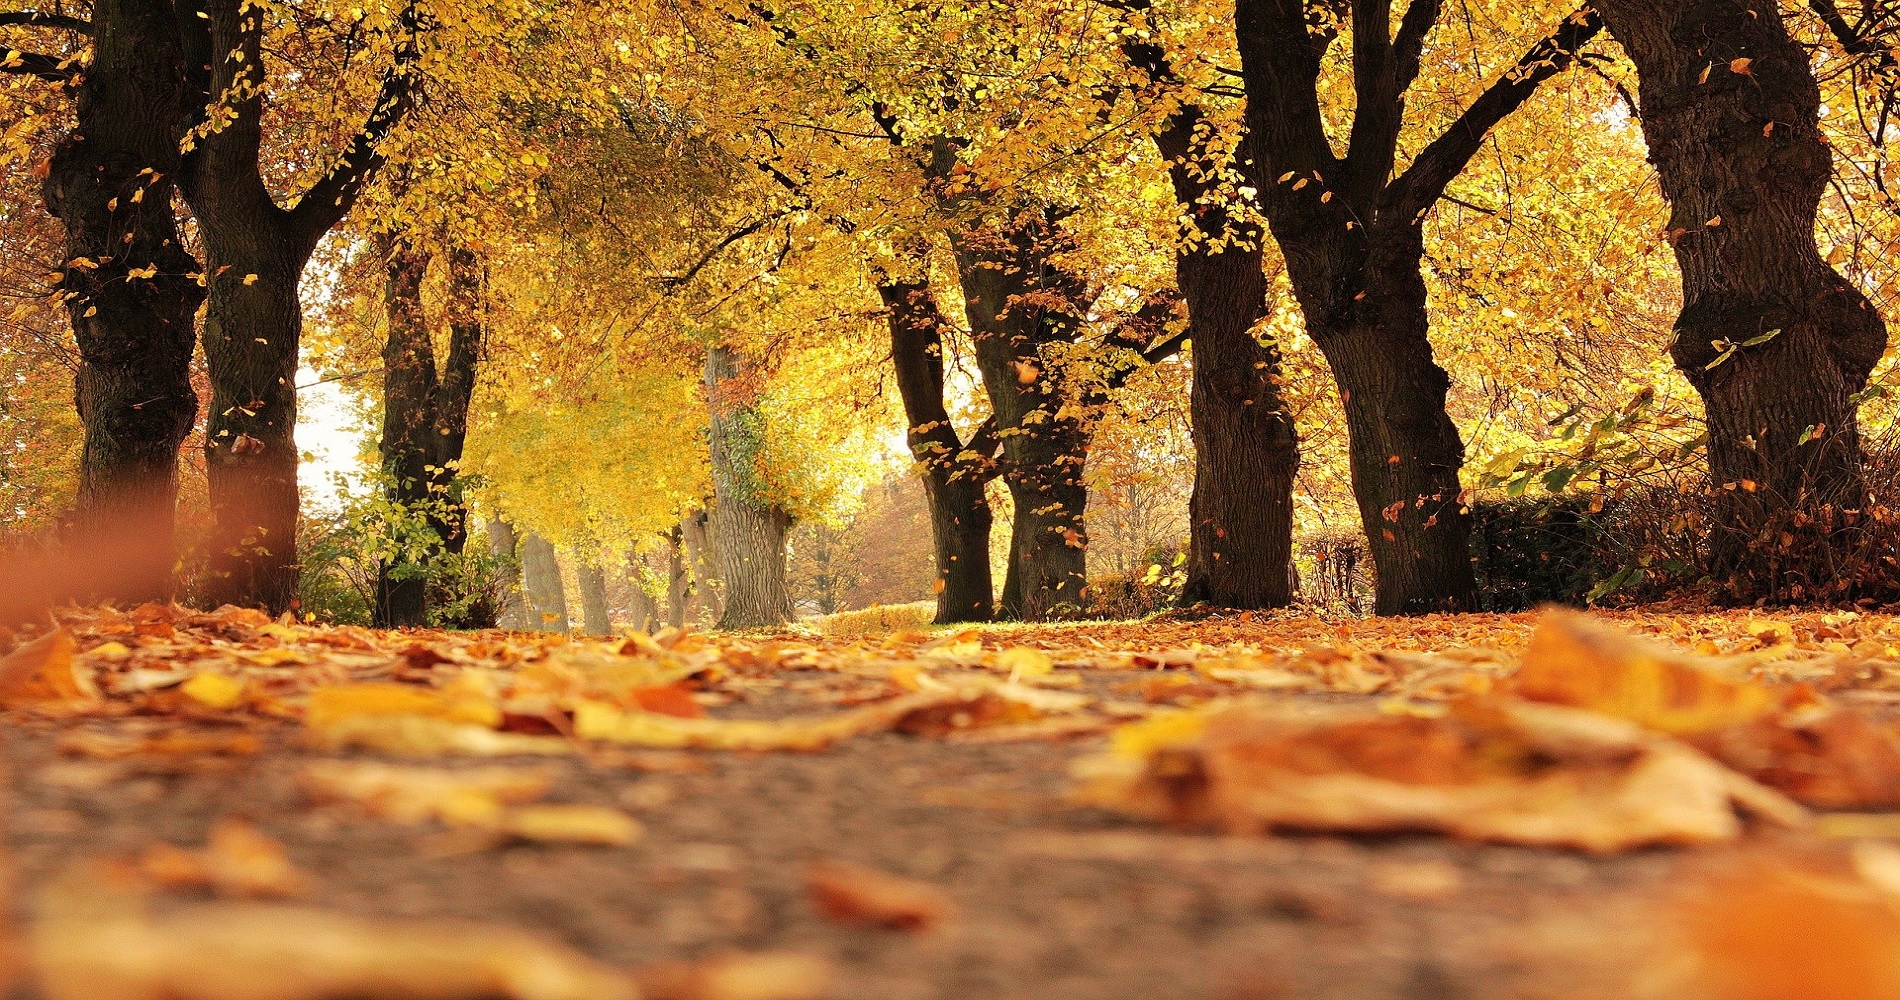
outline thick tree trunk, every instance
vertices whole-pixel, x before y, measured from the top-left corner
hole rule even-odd
[[[107,536],[128,541],[115,554],[125,562],[106,591],[95,595],[129,602],[169,599],[172,589],[178,452],[196,417],[198,398],[190,383],[189,368],[195,337],[195,313],[205,294],[194,276],[202,268],[180,245],[172,202],[179,157],[177,132],[189,90],[171,6],[146,0],[102,0],[92,6],[92,56],[75,87],[76,123],[51,157],[42,191],[49,210],[67,230],[61,287],[82,361],[75,380],[75,401],[85,433],[73,529],[82,541]]]
[[[1195,132],[1206,121],[1198,108],[1187,104],[1154,136],[1157,147],[1168,161],[1174,189],[1198,237],[1176,257],[1177,285],[1188,308],[1194,372],[1190,398],[1191,428],[1196,450],[1195,478],[1190,501],[1190,538],[1182,603],[1246,609],[1278,608],[1290,604],[1294,484],[1300,460],[1296,429],[1280,392],[1281,363],[1277,347],[1257,340],[1252,330],[1267,312],[1261,245],[1266,236],[1257,226],[1236,220],[1220,203],[1212,179],[1221,175],[1195,147]]]
[[[1376,569],[1376,612],[1385,615],[1476,610],[1476,584],[1469,553],[1469,515],[1458,476],[1463,462],[1463,440],[1444,407],[1451,380],[1434,359],[1428,337],[1426,291],[1421,272],[1424,243],[1417,227],[1404,226],[1391,233],[1377,233],[1363,248],[1364,269],[1334,287],[1362,287],[1366,294],[1338,313],[1324,310],[1320,315],[1338,316],[1338,326],[1308,326],[1334,372],[1346,411],[1350,466],[1355,496]]]
[[[520,548],[529,629],[565,633],[571,630],[561,565],[552,544],[537,533],[531,531],[522,539]]]
[[[709,349],[704,375],[711,412],[709,440],[715,492],[710,528],[724,585],[724,605],[717,624],[720,629],[766,628],[790,622],[794,616],[787,576],[786,537],[793,519],[769,499],[755,465],[758,443],[757,388],[749,359],[724,346]]]
[[[1864,296],[1820,258],[1815,239],[1816,210],[1832,173],[1831,153],[1818,127],[1820,95],[1805,49],[1790,37],[1776,7],[1730,0],[1605,0],[1596,7],[1638,68],[1642,126],[1672,213],[1668,231],[1682,272],[1684,304],[1670,353],[1705,402],[1716,521],[1711,538],[1713,570],[1738,599],[1797,599],[1847,595],[1854,583],[1837,555],[1854,534],[1834,530],[1866,500],[1856,398],[1886,346],[1886,325]]]
[[[278,204],[265,180],[262,155],[264,96],[268,88],[263,46],[268,8],[241,0],[185,0],[177,17],[196,99],[229,112],[214,128],[199,113],[180,172],[180,185],[199,224],[209,291],[202,340],[213,388],[205,445],[213,525],[208,542],[210,567],[204,590],[209,601],[283,610],[294,604],[297,573],[296,377],[302,321],[298,284],[318,241],[347,214],[366,182],[382,166],[378,145],[414,104],[417,21],[413,9],[403,12],[397,66],[388,73],[362,130],[325,174],[284,208]]]
[[[1014,505],[1011,554],[998,617],[1040,620],[1079,612],[1086,602],[1086,487],[1082,479],[1092,433],[1070,404],[1075,392],[1040,350],[1043,344],[1072,341],[1081,294],[1078,283],[1049,260],[1063,245],[1061,233],[1041,212],[1020,209],[1006,224],[953,231],[952,242],[977,358],[1003,450],[1002,473]]]
[[[612,634],[612,628],[608,601],[605,571],[597,565],[582,560],[577,567],[577,576],[581,594],[583,614],[582,632],[590,636],[604,636]]]
[[[1377,611],[1385,615],[1474,609],[1475,583],[1467,549],[1469,514],[1461,499],[1462,442],[1444,407],[1449,379],[1432,357],[1422,273],[1424,220],[1481,146],[1490,130],[1529,99],[1542,81],[1574,64],[1581,49],[1601,30],[1601,21],[1586,7],[1570,14],[1477,97],[1446,130],[1417,150],[1404,170],[1396,170],[1408,91],[1418,73],[1426,40],[1444,7],[1440,0],[1413,0],[1394,32],[1393,2],[1359,0],[1349,5],[1354,112],[1344,158],[1329,139],[1321,93],[1328,51],[1343,25],[1309,21],[1307,5],[1279,0],[1236,0],[1236,35],[1247,96],[1246,119],[1251,155],[1242,160],[1283,256],[1310,333],[1333,369],[1346,414],[1354,489],[1377,572]]]
[[[515,528],[504,518],[497,516],[488,519],[487,532],[492,552],[499,564],[498,578],[499,600],[497,627],[512,630],[527,630],[539,627],[528,621],[527,605],[522,588],[522,565],[517,551],[518,543]]]
[[[927,281],[887,279],[879,283],[891,339],[891,355],[908,424],[908,443],[923,480],[931,518],[936,571],[936,624],[988,620],[992,615],[993,587],[989,556],[992,515],[984,488],[993,471],[994,438],[980,428],[968,444],[957,434],[944,401],[943,317]]]

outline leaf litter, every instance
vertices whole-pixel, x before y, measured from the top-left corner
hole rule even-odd
[[[1077,748],[1073,801],[1148,822],[1248,837],[1277,832],[1414,833],[1605,854],[1641,847],[1756,842],[1764,871],[1806,872],[1779,844],[1900,838],[1900,823],[1881,811],[1900,806],[1900,627],[1875,613],[1530,615],[1364,620],[1293,614],[1211,620],[853,635],[705,636],[673,630],[604,641],[517,634],[386,633],[305,625],[232,608],[207,613],[149,605],[62,613],[53,626],[0,641],[0,708],[56,729],[59,753],[112,765],[148,760],[265,758],[297,743],[316,753],[298,778],[312,808],[418,830],[418,857],[525,842],[621,851],[642,842],[642,822],[613,805],[558,800],[571,766],[692,775],[701,754],[820,754],[877,735],[968,745],[1094,740]],[[576,983],[598,996],[819,997],[833,972],[821,955],[730,952],[621,972],[520,931],[362,918],[322,909],[315,880],[254,826],[229,819],[199,848],[156,842],[81,893],[43,906],[28,933],[44,995],[233,1000],[331,996],[559,996]],[[943,888],[860,866],[820,860],[801,876],[814,910],[846,925],[917,930],[943,926],[955,910]],[[1455,865],[1389,860],[1370,869],[1374,892],[1413,905],[1441,905],[1469,890]],[[1663,901],[1651,908],[1685,926],[1677,964],[1747,931],[1694,924],[1691,904]],[[1788,874],[1795,887],[1859,899],[1824,879]],[[62,919],[116,899],[90,932]],[[197,967],[217,954],[251,980]],[[211,899],[155,906],[148,893]],[[1707,893],[1736,893],[1739,882],[1710,878]],[[426,968],[425,983],[388,970]]]

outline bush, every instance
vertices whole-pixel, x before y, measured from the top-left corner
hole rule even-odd
[[[813,618],[808,622],[825,635],[858,635],[887,633],[907,629],[925,628],[932,624],[936,611],[935,601],[927,601],[896,605],[873,605],[867,608]]]
[[[1622,568],[1614,560],[1615,546],[1607,534],[1618,508],[1605,505],[1600,499],[1584,495],[1561,495],[1544,498],[1473,502],[1472,517],[1470,544],[1481,610],[1504,612],[1525,610],[1548,602],[1582,607],[1598,595],[1599,584],[1614,577]]]
[[[300,527],[299,614],[327,623],[368,625],[371,621],[379,566],[397,562],[396,573],[424,577],[429,625],[436,628],[471,629],[494,627],[501,602],[502,564],[484,545],[468,545],[462,553],[447,553],[427,514],[442,515],[440,509],[426,512],[406,508],[389,500],[379,487],[347,495],[343,508],[335,513],[305,516]]]

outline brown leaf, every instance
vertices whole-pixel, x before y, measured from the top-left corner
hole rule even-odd
[[[1612,852],[1656,844],[1695,844],[1732,839],[1742,832],[1741,813],[1786,826],[1805,821],[1802,808],[1672,739],[1646,732],[1628,722],[1583,711],[1518,702],[1462,702],[1441,718],[1398,716],[1348,706],[1312,711],[1266,702],[1231,703],[1199,716],[1184,713],[1137,724],[1116,740],[1118,749],[1079,764],[1083,801],[1150,817],[1247,833],[1294,829],[1366,832],[1436,831],[1468,839]]]
[[[99,692],[90,675],[79,668],[75,660],[76,642],[66,629],[59,629],[21,646],[0,660],[0,707],[15,707],[28,704],[91,701],[98,700]]]
[[[558,944],[510,927],[461,922],[383,920],[278,904],[238,903],[203,904],[152,915],[126,883],[95,869],[62,876],[43,897],[30,943],[45,1000],[428,1000],[636,1000],[639,994],[629,977]]]
[[[1574,611],[1552,609],[1543,613],[1514,680],[1514,692],[1526,699],[1605,713],[1672,735],[1706,732],[1730,724],[1749,722],[1772,713],[1780,704],[1775,693],[1762,685],[1723,675],[1707,661],[1626,633]]]
[[[819,1000],[827,994],[833,975],[830,964],[820,957],[787,952],[730,953],[691,963],[669,962],[652,965],[639,971],[639,980],[645,1000]]]
[[[946,893],[935,886],[903,878],[870,868],[838,861],[822,861],[810,866],[806,874],[806,888],[814,906],[827,917],[840,923],[866,925],[894,930],[927,931],[939,926],[953,911],[954,905]]]

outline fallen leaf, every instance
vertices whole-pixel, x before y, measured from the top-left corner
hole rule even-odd
[[[819,957],[787,952],[725,954],[694,963],[676,962],[659,963],[640,970],[639,980],[645,1000],[820,1000],[827,994],[834,975],[830,963]]]
[[[503,812],[495,829],[506,836],[530,841],[578,843],[620,847],[631,846],[643,836],[645,830],[638,821],[623,812],[609,807],[577,804],[544,804],[517,807]]]
[[[866,925],[894,930],[927,931],[939,926],[955,909],[947,893],[932,885],[903,878],[870,868],[838,861],[823,861],[811,865],[806,872],[806,890],[815,907],[827,917],[840,923]]]
[[[201,673],[193,676],[180,686],[179,690],[188,697],[209,708],[223,710],[234,708],[244,701],[245,688],[241,681],[223,674]]]
[[[629,977],[558,944],[513,928],[476,923],[374,919],[282,904],[206,903],[152,915],[131,888],[95,871],[64,875],[43,896],[29,942],[44,1000],[424,1000],[637,1000],[640,993]]]
[[[91,701],[98,699],[99,693],[89,673],[81,670],[75,660],[76,642],[66,629],[57,629],[40,638],[24,644],[0,660],[0,707],[15,707],[27,704]]]
[[[65,732],[58,738],[57,747],[62,753],[108,760],[141,756],[254,755],[262,750],[262,741],[252,733],[231,729],[174,729],[145,733],[82,729]]]
[[[1393,716],[1371,709],[1337,706],[1315,711],[1259,702],[1241,702],[1215,708],[1198,728],[1175,720],[1142,725],[1116,749],[1078,763],[1082,802],[1190,825],[1213,824],[1236,834],[1291,829],[1363,832],[1436,831],[1468,839],[1611,852],[1658,844],[1697,844],[1733,839],[1742,832],[1742,813],[1779,825],[1798,825],[1807,817],[1799,806],[1676,741],[1611,717],[1560,707],[1508,701],[1460,702],[1442,717]]]
[[[300,775],[304,791],[317,801],[353,803],[373,815],[396,822],[412,824],[437,821],[452,825],[493,826],[508,805],[536,801],[545,795],[553,783],[553,773],[545,768],[491,767],[440,769],[362,761],[322,761],[309,764]]]
[[[1627,719],[1651,729],[1675,735],[1705,732],[1727,725],[1752,721],[1775,711],[1779,703],[1775,693],[1760,684],[1721,675],[1708,664],[1686,654],[1628,634],[1573,610],[1549,609],[1541,617],[1513,681],[1515,694],[1530,700],[1591,710]]]

